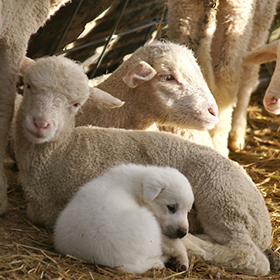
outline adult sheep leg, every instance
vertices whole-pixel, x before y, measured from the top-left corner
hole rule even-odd
[[[214,145],[216,149],[224,155],[227,155],[228,136],[231,128],[231,121],[233,108],[236,104],[242,71],[238,70],[242,64],[242,59],[244,56],[250,39],[250,35],[252,31],[253,18],[255,7],[255,0],[246,1],[244,0],[238,1],[234,0],[232,1],[228,0],[219,2],[219,13],[217,17],[218,22],[216,32],[215,40],[213,41],[212,50],[218,49],[219,53],[215,53],[213,60],[213,64],[215,68],[215,88],[212,92],[218,105],[220,122],[216,126],[211,132]]]
[[[231,150],[237,150],[244,149],[247,120],[247,109],[249,102],[251,94],[255,87],[258,79],[259,65],[247,64],[244,61],[243,64],[241,79],[238,94],[236,107],[234,109],[232,119],[232,126],[229,137],[229,146]],[[269,34],[269,30],[276,10],[277,1],[273,0],[267,2],[258,0],[256,2],[256,6],[254,15],[254,19],[251,37],[248,47],[248,50],[251,51],[265,44]]]
[[[255,6],[255,0],[248,0],[205,1],[202,5],[193,1],[185,0],[180,5],[174,0],[169,0],[168,4],[169,10],[168,18],[169,24],[169,38],[178,42],[186,44],[193,48],[198,61],[209,87],[217,102],[219,111],[219,122],[211,133],[215,148],[222,154],[228,156],[228,151],[227,147],[228,141],[228,135],[231,128],[231,124],[232,110],[236,103],[241,71],[237,71],[242,62],[243,53],[245,53],[250,37]]]
[[[4,172],[4,152],[5,154],[7,140],[13,114],[16,88],[15,88],[16,80],[20,66],[25,54],[31,34],[35,33],[42,24],[46,21],[50,14],[54,13],[62,4],[69,0],[46,0],[42,1],[24,0],[0,0],[0,85],[0,169],[0,214],[3,214],[7,209],[7,181]]]

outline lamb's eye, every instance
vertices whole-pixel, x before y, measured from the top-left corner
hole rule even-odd
[[[30,84],[26,84],[27,89],[30,89],[31,88]]]
[[[174,76],[172,75],[161,75],[161,80],[164,81],[171,81],[175,80]]]
[[[77,103],[73,104],[73,107],[78,108],[80,105],[80,103]]]
[[[167,205],[167,207],[170,213],[175,213],[177,211],[178,205]]]

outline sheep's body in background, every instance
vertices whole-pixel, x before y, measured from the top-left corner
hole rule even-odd
[[[219,110],[219,117],[220,121],[212,131],[212,137],[215,148],[227,157],[228,152],[227,145],[233,150],[238,150],[244,148],[244,143],[246,124],[247,108],[252,90],[255,88],[258,76],[259,65],[250,65],[243,63],[243,58],[247,52],[264,44],[268,37],[268,34],[276,9],[277,0],[264,1],[260,0],[240,0],[208,1],[178,0],[168,0],[168,21],[169,29],[168,36],[170,40],[184,44],[190,47],[194,52],[208,85],[216,100]]]
[[[55,12],[63,3],[67,2],[67,0],[47,0],[43,1],[23,0],[8,0],[10,1],[0,0],[0,7],[0,85],[0,131],[1,129],[0,138],[0,214],[4,213],[7,209],[8,205],[7,196],[7,181],[4,172],[4,157],[8,135],[12,118],[16,88],[16,83],[18,72],[26,52],[28,41],[30,36],[37,31],[39,27],[43,25],[49,16]]]
[[[29,203],[27,215],[34,221],[53,227],[57,216],[78,188],[113,165],[132,163],[161,166],[170,166],[177,169],[187,177],[193,187],[196,213],[190,214],[190,233],[202,233],[206,234],[208,247],[200,248],[198,243],[193,246],[208,251],[208,255],[214,256],[210,259],[228,267],[252,274],[267,274],[269,270],[269,262],[263,252],[270,246],[271,228],[269,216],[262,196],[250,178],[238,164],[224,157],[212,149],[192,143],[181,138],[167,133],[123,130],[110,128],[82,127],[73,128],[78,106],[85,103],[89,95],[87,80],[81,69],[75,67],[64,57],[52,57],[39,60],[33,65],[27,68],[25,78],[26,85],[23,100],[17,115],[15,131],[15,152],[19,170],[19,177]],[[219,247],[219,256],[213,254],[209,247]],[[190,257],[198,253],[189,246]]]

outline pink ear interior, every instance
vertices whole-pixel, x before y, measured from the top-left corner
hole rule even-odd
[[[140,84],[150,80],[156,75],[156,70],[151,66],[147,63],[143,61],[141,61],[136,65],[125,75],[123,79],[124,81],[129,87],[134,88],[138,86]]]
[[[95,87],[91,87],[90,89],[90,93],[89,100],[95,104],[97,108],[106,108],[110,109],[118,107],[121,107],[124,103],[124,102],[115,97],[108,93],[100,89]]]
[[[24,58],[19,71],[19,74],[23,76],[24,75],[27,68],[31,65],[35,63],[35,61],[27,57],[24,57]]]

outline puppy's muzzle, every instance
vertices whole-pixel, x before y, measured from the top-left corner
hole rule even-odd
[[[177,239],[178,238],[182,238],[187,234],[187,230],[183,228],[178,228],[176,232]]]
[[[188,230],[186,228],[180,227],[179,227],[175,229],[171,227],[168,227],[166,231],[164,232],[165,234],[166,235],[171,238],[182,238],[187,234]]]

